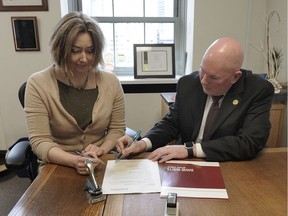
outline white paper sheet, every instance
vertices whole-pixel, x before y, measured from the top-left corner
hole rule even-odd
[[[115,164],[115,160],[109,160],[107,163],[102,186],[102,190],[103,194],[116,194],[139,193],[146,193],[161,192],[161,184],[158,163],[147,159],[131,159],[127,160],[121,160]]]

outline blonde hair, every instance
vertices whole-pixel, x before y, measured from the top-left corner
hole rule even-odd
[[[91,37],[93,42],[94,52],[94,60],[92,65],[92,69],[96,69],[99,64],[103,63],[103,52],[105,41],[103,33],[97,22],[93,19],[86,15],[78,12],[70,12],[61,19],[57,25],[52,36],[50,40],[51,51],[52,57],[54,61],[60,68],[62,70],[70,75],[72,75],[70,66],[71,52],[73,44],[80,33],[89,33]]]

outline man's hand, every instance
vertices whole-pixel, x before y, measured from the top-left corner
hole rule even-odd
[[[146,149],[146,143],[142,140],[138,141],[134,141],[130,147],[126,148],[126,147],[128,144],[132,139],[132,138],[126,135],[117,140],[117,144],[116,145],[117,151],[122,153],[123,155],[127,155],[131,153],[140,153],[145,151]]]
[[[184,145],[169,145],[162,147],[155,150],[149,155],[148,159],[152,160],[153,161],[158,161],[159,159],[159,163],[162,163],[172,159],[181,159],[186,158],[188,157],[188,153],[187,150]]]

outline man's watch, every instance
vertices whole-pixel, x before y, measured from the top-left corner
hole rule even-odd
[[[184,145],[188,152],[188,156],[189,158],[193,158],[194,157],[193,150],[194,146],[195,148],[195,143],[193,141],[189,141],[189,142],[184,143]]]

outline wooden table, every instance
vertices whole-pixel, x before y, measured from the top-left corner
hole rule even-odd
[[[242,215],[259,215],[263,216],[268,215],[287,216],[287,148],[270,148],[265,150],[255,159],[250,161],[238,162],[228,162],[220,163],[221,170],[229,198],[228,200],[183,198],[178,198],[181,216],[202,215],[200,216],[210,215]],[[111,195],[107,196],[106,201],[94,204],[89,204],[86,193],[83,189],[87,176],[79,176],[74,169],[50,164],[44,168],[11,211],[9,215],[27,215],[31,216],[48,215],[95,215],[116,216],[121,215],[130,216],[160,216],[164,215],[164,207],[167,200],[160,198],[159,193],[149,194]],[[98,182],[102,182],[105,165],[96,170],[96,177]],[[101,158],[104,160],[113,159],[113,155],[107,155]],[[143,158],[148,154],[146,152],[138,157]]]

